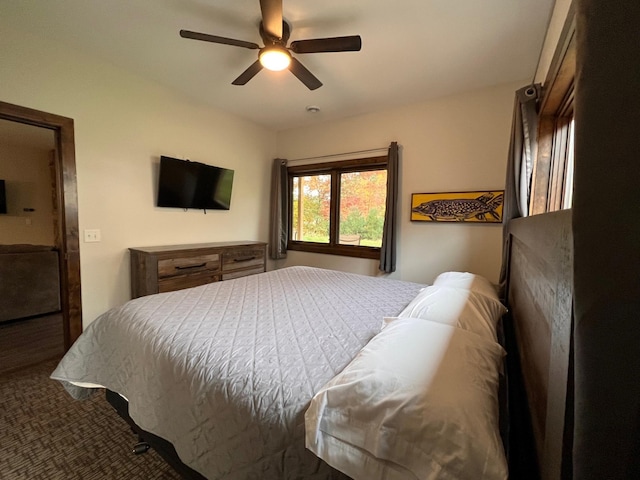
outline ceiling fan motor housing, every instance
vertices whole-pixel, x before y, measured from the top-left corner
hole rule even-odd
[[[260,22],[259,28],[259,32],[262,39],[264,43],[265,47],[272,46],[280,46],[286,48],[291,32],[290,27],[287,22],[283,20],[282,25],[282,38],[275,37],[269,34],[264,28],[263,22]]]

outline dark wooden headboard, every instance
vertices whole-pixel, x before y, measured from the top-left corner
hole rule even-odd
[[[546,479],[571,478],[571,458],[570,454],[573,404],[572,342],[571,338],[573,294],[572,281],[573,276],[572,255],[571,211],[567,210],[511,220],[507,227],[510,238],[510,251],[506,292],[506,299],[516,343],[521,374],[529,409],[534,448],[541,478]]]

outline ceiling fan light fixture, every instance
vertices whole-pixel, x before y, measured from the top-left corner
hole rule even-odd
[[[287,50],[281,47],[274,46],[276,47],[263,48],[259,55],[260,64],[265,68],[272,71],[280,71],[288,68],[291,62],[291,56]]]

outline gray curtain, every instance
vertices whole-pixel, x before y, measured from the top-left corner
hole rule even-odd
[[[640,102],[638,94],[640,83],[640,2],[636,0],[578,0],[577,5],[577,59],[575,97],[575,164],[573,206],[574,280],[575,417],[573,466],[575,479],[599,479],[616,480],[640,478],[640,165]]]
[[[269,246],[269,254],[271,259],[279,259],[286,258],[287,254],[287,248],[289,224],[289,198],[287,168],[287,160],[283,159],[274,159],[272,170],[271,193],[271,216]]]
[[[514,218],[528,216],[532,172],[536,153],[538,120],[537,109],[537,103],[540,93],[540,85],[529,85],[516,91],[515,98],[510,143],[508,155],[503,212],[503,225],[507,225],[509,220]],[[500,277],[500,289],[502,298],[506,297],[506,283],[508,271],[508,258],[510,249],[508,232],[505,227],[503,234],[503,242],[502,265]]]
[[[379,270],[388,273],[396,271],[396,251],[397,231],[396,227],[397,207],[399,172],[399,148],[397,142],[392,142],[388,150],[387,183],[386,205],[380,260]]]

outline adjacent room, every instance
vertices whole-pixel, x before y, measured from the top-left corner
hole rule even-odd
[[[0,478],[331,479],[625,479],[640,476],[637,371],[640,241],[634,125],[640,123],[640,104],[631,90],[638,80],[640,7],[616,0],[604,7],[594,0],[301,2],[292,0],[24,1],[0,4],[0,405]],[[603,456],[609,441],[618,454]]]

